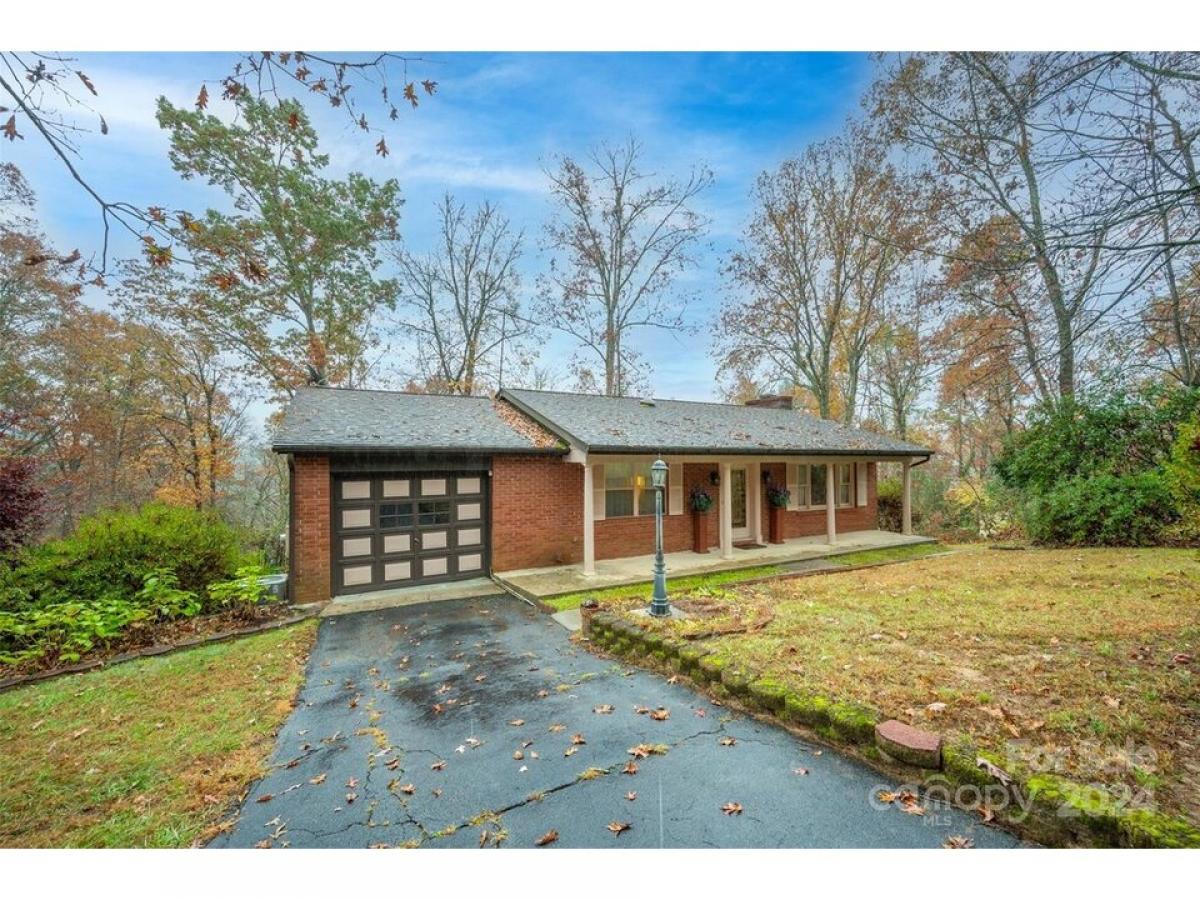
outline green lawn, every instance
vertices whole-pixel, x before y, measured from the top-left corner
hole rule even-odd
[[[1113,793],[1200,824],[1200,568],[1196,550],[1154,549],[993,550],[965,546],[953,554],[897,565],[730,587],[703,602],[713,614],[689,621],[652,624],[676,632],[710,632],[718,624],[770,620],[761,630],[706,639],[701,646],[775,680],[796,694],[867,704],[885,715],[940,732],[953,744],[969,744],[994,754],[1018,778],[1047,770],[1079,782],[1103,784]],[[634,603],[617,601],[610,606],[630,609]]]
[[[946,547],[936,543],[921,543],[923,544],[906,545],[861,551],[830,557],[829,562],[847,566],[856,566],[888,562],[897,562],[918,559],[934,554],[946,552]]]
[[[311,621],[233,641],[122,664],[93,673],[68,676],[0,694],[0,847],[186,847],[211,834],[241,792],[261,773],[276,731],[290,712],[317,626]]]
[[[783,573],[787,570],[777,565],[769,565],[668,579],[668,589],[672,592],[690,591],[702,588],[719,586]],[[633,584],[591,591],[568,594],[542,599],[543,603],[558,611],[577,608],[584,599],[592,597],[603,603],[634,598],[648,600],[653,583],[648,581]]]

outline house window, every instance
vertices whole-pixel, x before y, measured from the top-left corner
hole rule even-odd
[[[802,508],[806,507],[810,505],[809,501],[810,489],[809,491],[810,466],[806,464],[797,465],[797,480],[796,484],[797,496],[791,500],[795,506]]]
[[[849,506],[852,501],[852,466],[849,464],[840,464],[835,467],[837,479],[837,487],[836,504],[844,506]]]
[[[824,506],[826,502],[826,480],[827,469],[825,465],[813,465],[808,467],[811,474],[809,495],[810,499],[809,506]]]
[[[612,518],[653,515],[655,510],[655,500],[650,471],[651,461],[644,462],[612,462],[604,464],[605,496],[605,518]]]

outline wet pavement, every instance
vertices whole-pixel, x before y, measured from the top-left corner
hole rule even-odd
[[[1015,847],[1017,839],[960,810],[927,807],[924,817],[873,800],[878,790],[892,787],[881,775],[850,759],[753,719],[733,714],[688,687],[593,656],[568,640],[568,633],[548,617],[509,595],[359,613],[322,620],[297,708],[281,730],[269,774],[251,789],[234,826],[210,843],[211,847],[532,846],[551,830],[558,833],[552,847],[939,847],[951,835],[967,836],[979,847]],[[631,826],[618,833],[608,827],[615,822]],[[728,804],[739,805],[741,813],[722,810]]]

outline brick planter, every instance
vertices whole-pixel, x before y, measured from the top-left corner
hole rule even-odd
[[[773,505],[768,506],[768,540],[770,544],[780,544],[784,543],[783,532],[783,509]]]
[[[709,553],[708,523],[709,517],[709,512],[693,511],[692,551],[696,553]]]

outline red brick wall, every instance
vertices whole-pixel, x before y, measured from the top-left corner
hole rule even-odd
[[[582,560],[583,466],[543,457],[495,457],[493,461],[492,496],[492,569],[496,571],[577,563]],[[716,463],[690,463],[684,465],[684,514],[664,517],[664,548],[668,553],[692,548],[692,518],[687,499],[694,486],[703,486],[716,501],[709,513],[709,546],[719,547],[720,488],[710,484],[709,474],[720,469]],[[654,516],[608,518],[595,523],[596,558],[600,560],[653,553]],[[875,464],[868,464],[868,504],[836,510],[838,532],[875,528]],[[784,512],[784,538],[817,535],[825,533],[825,510]],[[765,487],[761,480],[748,488],[759,491],[764,541],[768,532]],[[777,483],[785,483],[784,464],[763,465]]]
[[[583,467],[554,457],[523,457],[495,456],[492,465],[492,570],[499,572],[515,569],[576,563],[582,560]]]
[[[291,576],[291,596],[294,603],[323,602],[330,600],[331,564],[330,493],[331,489],[329,459],[325,456],[298,456],[293,457],[292,471]]]

